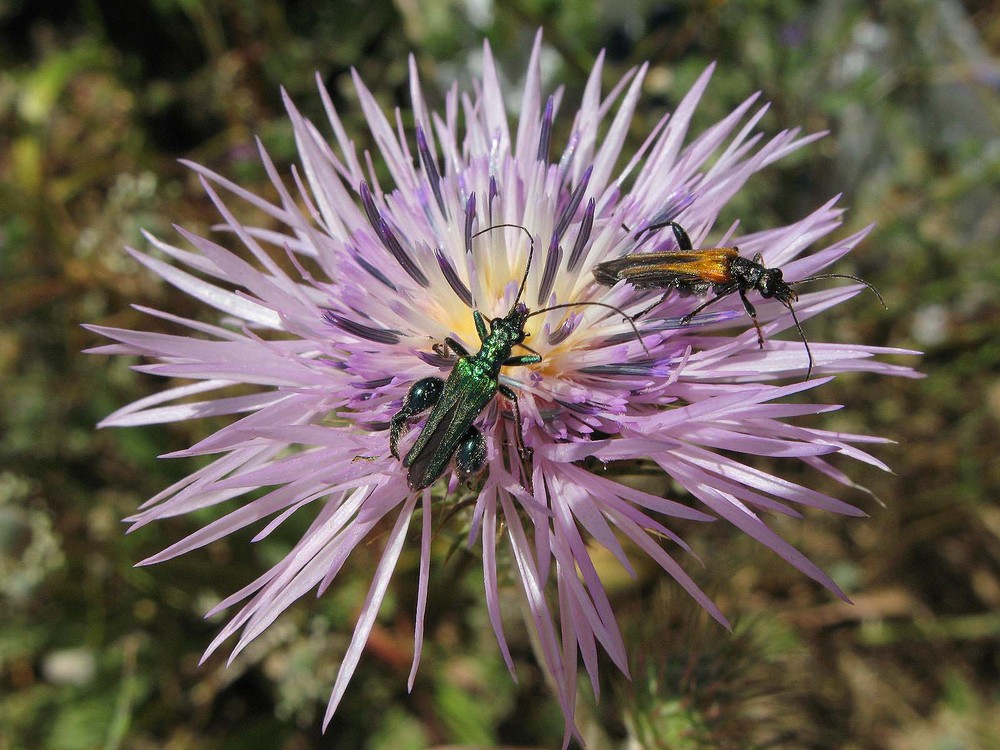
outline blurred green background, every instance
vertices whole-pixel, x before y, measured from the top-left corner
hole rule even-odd
[[[878,228],[838,271],[861,274],[883,291],[889,312],[863,297],[806,327],[809,337],[922,348],[923,381],[845,376],[822,389],[821,399],[848,405],[817,425],[890,437],[896,444],[875,449],[897,474],[839,463],[885,503],[777,462],[760,465],[860,504],[872,517],[861,521],[810,513],[805,522],[772,519],[781,532],[830,572],[856,601],[848,607],[723,523],[683,529],[707,565],[685,564],[737,624],[733,635],[710,623],[656,571],[608,582],[633,658],[633,683],[605,668],[601,701],[581,698],[578,719],[591,748],[1000,748],[1000,459],[1000,189],[1000,6],[986,0],[591,2],[456,0],[211,0],[2,0],[0,9],[0,750],[119,748],[420,748],[435,745],[557,747],[563,723],[516,618],[508,632],[520,679],[516,686],[505,673],[485,612],[478,554],[460,549],[434,563],[423,664],[413,694],[404,691],[411,652],[416,555],[404,557],[366,654],[329,732],[321,736],[318,723],[380,547],[363,547],[323,599],[305,598],[227,669],[223,652],[196,666],[220,622],[201,619],[207,608],[281,558],[302,526],[290,524],[258,546],[245,534],[152,569],[131,566],[207,521],[203,513],[124,535],[119,519],[194,467],[193,462],[157,460],[156,455],[187,446],[214,428],[205,422],[96,432],[93,425],[114,408],[163,388],[163,382],[128,370],[129,362],[78,353],[99,342],[80,323],[149,328],[161,325],[128,307],[137,302],[200,318],[210,315],[128,259],[124,245],[143,246],[140,227],[173,239],[172,222],[205,234],[217,215],[179,158],[194,159],[269,195],[251,140],[258,134],[283,168],[295,162],[291,131],[280,104],[280,85],[309,116],[322,119],[313,73],[320,72],[353,138],[367,139],[349,77],[352,65],[386,106],[407,105],[406,54],[414,50],[432,106],[451,80],[469,81],[488,36],[513,93],[520,83],[534,30],[544,26],[546,87],[567,86],[564,111],[572,111],[598,49],[608,49],[607,84],[642,60],[653,64],[631,136],[635,146],[712,59],[720,65],[695,122],[710,125],[758,88],[774,104],[763,125],[832,131],[822,142],[755,177],[726,214],[752,231],[795,220],[839,191],[850,209],[838,238],[876,221]]]

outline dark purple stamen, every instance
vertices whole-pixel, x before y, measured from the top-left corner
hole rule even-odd
[[[348,333],[374,342],[386,344],[396,344],[400,342],[401,332],[390,329],[379,329],[364,325],[344,317],[331,310],[326,310],[323,314],[324,319],[330,324]]]
[[[470,309],[473,305],[471,292],[459,277],[455,269],[449,259],[438,249],[435,254],[442,272],[450,287],[456,294]]]
[[[469,197],[466,204],[465,237],[465,246],[467,255],[472,253],[472,243],[474,224],[476,216],[476,197],[474,191]]]
[[[380,219],[380,235],[385,246],[411,278],[421,286],[425,288],[429,286],[429,280],[416,264],[400,243],[385,219]]]
[[[388,430],[391,424],[390,422],[382,421],[371,421],[367,422],[362,422],[357,424],[358,428],[366,432],[380,432]]]
[[[555,346],[565,340],[576,328],[579,321],[579,317],[575,315],[570,315],[567,319],[560,324],[555,330],[548,335],[547,339],[549,344]]]
[[[386,286],[394,292],[398,292],[397,287],[378,269],[364,259],[356,249],[352,247],[350,250],[352,256],[359,266],[374,278]]]
[[[596,207],[595,199],[591,198],[589,201],[584,213],[579,231],[568,261],[567,267],[569,271],[574,271],[578,265],[583,255],[583,253],[591,234],[594,222]]]
[[[573,192],[567,204],[561,214],[555,227],[554,236],[560,240],[569,226],[582,200],[588,186],[593,170],[593,166],[590,166],[584,173],[579,184]]]
[[[352,387],[361,390],[371,390],[384,387],[392,383],[394,377],[386,377],[373,380],[353,382],[348,384]]]
[[[440,184],[441,179],[439,173],[422,127],[418,125],[416,131],[416,136],[419,155],[436,201],[439,208],[443,216],[447,217]]]
[[[542,126],[540,134],[536,161],[542,161],[548,163],[549,158],[550,142],[553,121],[554,105],[554,98],[549,95],[546,105],[543,117]]]
[[[601,343],[605,346],[614,345],[625,343],[637,340],[636,334],[633,331],[629,330],[624,332],[610,335],[603,339]]]
[[[491,176],[490,181],[488,201],[488,215],[491,227],[494,223],[493,218],[493,203],[495,198],[499,196],[499,191],[495,176]]]
[[[433,351],[417,351],[416,355],[420,360],[433,367],[441,369],[452,367],[455,363],[456,357],[443,355]]]
[[[362,204],[369,222],[375,231],[378,232],[381,216],[376,205],[368,184],[366,181],[362,181],[359,190]]]
[[[627,364],[619,364],[597,365],[580,368],[579,372],[592,375],[613,376],[645,376],[662,375],[665,367],[664,363],[657,361],[650,361],[646,362],[631,362]]]
[[[580,402],[572,402],[561,399],[556,399],[556,402],[571,412],[587,416],[597,416],[607,412],[607,406],[588,401]]]
[[[546,261],[538,291],[537,302],[540,306],[549,297],[563,254],[562,248],[557,244],[557,238],[553,235],[553,241],[554,247],[550,246],[548,250]]]
[[[386,220],[382,217],[376,205],[369,187],[366,181],[362,181],[359,190],[361,199],[367,218],[384,246],[394,257],[411,278],[424,288],[429,287],[429,281],[400,243]]]

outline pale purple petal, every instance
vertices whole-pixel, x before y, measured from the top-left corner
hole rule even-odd
[[[371,588],[362,607],[362,613],[357,624],[349,646],[340,667],[323,722],[324,730],[329,723],[356,667],[371,630],[388,587],[390,579],[402,549],[409,523],[418,496],[413,496],[405,505],[393,529],[389,535],[384,553],[375,572]]]
[[[425,491],[422,496],[422,518],[420,563],[418,575],[418,591],[415,620],[414,647],[414,655],[407,683],[407,691],[412,691],[422,652],[429,577],[431,550],[432,518],[431,500],[429,491]]]

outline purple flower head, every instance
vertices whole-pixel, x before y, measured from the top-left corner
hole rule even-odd
[[[828,382],[829,376],[801,382],[808,360],[801,340],[774,338],[793,324],[788,310],[776,301],[755,300],[766,342],[762,350],[736,294],[720,301],[689,324],[681,322],[699,299],[672,294],[639,322],[641,337],[620,311],[639,312],[659,293],[595,283],[593,266],[626,253],[670,248],[670,233],[638,230],[673,219],[686,227],[697,245],[708,237],[720,209],[754,173],[815,139],[792,130],[766,138],[755,128],[766,110],[751,97],[726,119],[693,138],[687,128],[712,71],[705,71],[675,111],[661,120],[622,170],[622,151],[647,67],[634,69],[609,92],[601,92],[602,57],[598,58],[577,113],[560,115],[561,96],[542,99],[539,70],[540,36],[534,47],[514,129],[488,44],[484,46],[484,77],[473,93],[448,92],[444,114],[428,112],[411,58],[414,131],[386,117],[357,75],[354,83],[379,153],[359,155],[321,85],[332,142],[286,100],[302,164],[284,179],[261,146],[258,151],[279,199],[269,202],[200,165],[190,164],[223,218],[227,247],[179,228],[189,250],[148,238],[173,264],[130,250],[150,270],[223,314],[218,326],[147,310],[190,331],[182,336],[93,327],[116,342],[93,351],[145,357],[141,372],[193,381],[115,411],[102,425],[129,426],[232,414],[232,423],[176,456],[215,455],[213,462],[149,500],[130,520],[133,529],[163,518],[219,505],[226,514],[144,562],[166,561],[251,525],[263,526],[253,541],[262,540],[294,513],[307,514],[312,525],[283,560],[212,611],[240,607],[209,647],[209,654],[236,633],[235,657],[300,596],[328,588],[355,547],[379,533],[385,546],[330,698],[326,723],[336,710],[365,646],[405,542],[420,539],[420,560],[412,684],[420,655],[430,570],[432,522],[460,496],[471,499],[469,545],[481,547],[486,605],[504,660],[514,670],[501,623],[497,561],[512,560],[544,663],[572,734],[579,657],[597,690],[598,648],[626,671],[626,648],[588,547],[600,544],[631,573],[629,554],[648,554],[722,625],[727,620],[674,558],[688,546],[669,529],[671,519],[726,519],[841,597],[834,581],[766,525],[759,510],[799,516],[798,505],[863,516],[852,505],[753,468],[739,454],[795,458],[851,488],[855,485],[826,459],[836,452],[882,467],[858,446],[878,439],[797,426],[788,419],[828,411],[834,406],[783,401]],[[794,224],[753,234],[713,237],[782,270],[789,281],[815,274],[851,251],[867,230],[804,256],[803,252],[839,226],[841,211],[832,200]],[[585,468],[584,462],[654,462],[705,509],[652,495]],[[815,374],[860,371],[907,375],[911,370],[875,361],[874,355],[897,350],[811,342]],[[441,466],[415,480],[407,458],[441,399],[454,398],[438,417],[460,437],[473,425],[483,440],[454,448],[440,432],[426,437]],[[794,309],[802,321],[863,290],[857,284],[801,293]],[[474,397],[445,381],[454,370],[490,358],[497,376]],[[282,229],[250,227],[235,218],[222,195],[249,202]],[[568,142],[559,145],[552,136],[555,117],[573,120]],[[484,466],[465,478],[451,459],[456,452]],[[498,345],[500,318],[525,335]],[[439,383],[412,396],[412,385],[430,378]],[[374,161],[381,161],[392,182],[380,183]]]

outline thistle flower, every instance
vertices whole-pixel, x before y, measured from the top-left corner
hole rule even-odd
[[[689,140],[689,120],[712,75],[706,70],[673,113],[663,117],[622,171],[616,171],[647,68],[643,65],[602,94],[602,58],[597,58],[566,144],[552,142],[561,93],[542,100],[539,68],[540,36],[533,47],[515,130],[488,45],[484,45],[483,78],[472,95],[450,89],[443,116],[428,111],[411,58],[412,132],[399,111],[391,123],[357,75],[353,81],[379,153],[359,155],[324,88],[320,86],[333,144],[286,99],[302,166],[284,179],[261,146],[258,151],[279,199],[271,203],[198,164],[190,164],[222,217],[230,249],[178,227],[190,250],[148,237],[173,263],[130,249],[137,260],[181,290],[224,313],[218,326],[142,308],[191,332],[180,336],[93,326],[116,343],[92,351],[145,357],[140,372],[194,381],[126,406],[101,422],[105,426],[131,426],[232,414],[232,423],[176,456],[215,455],[214,461],[149,500],[129,520],[132,531],[156,520],[219,505],[226,514],[142,563],[165,561],[267,519],[253,541],[260,541],[294,514],[308,514],[312,525],[282,561],[212,610],[241,607],[208,648],[209,654],[238,632],[234,657],[300,596],[329,587],[352,551],[375,532],[391,528],[330,698],[324,724],[329,722],[361,657],[406,539],[419,539],[420,557],[413,676],[420,658],[431,557],[431,523],[458,494],[472,497],[468,544],[481,546],[486,607],[504,660],[514,670],[501,623],[497,564],[509,551],[546,668],[572,735],[578,655],[597,690],[598,646],[627,672],[626,647],[587,547],[601,544],[630,572],[629,554],[647,553],[721,624],[727,621],[674,558],[689,547],[668,528],[669,519],[726,519],[841,597],[833,580],[766,525],[758,510],[798,516],[798,505],[863,516],[847,503],[753,468],[735,454],[796,458],[850,488],[854,484],[825,458],[835,452],[881,467],[882,463],[857,446],[879,439],[797,426],[785,419],[829,411],[833,405],[783,402],[829,381],[826,376],[799,383],[808,363],[800,341],[773,338],[792,324],[787,310],[774,302],[758,305],[767,343],[762,351],[737,299],[726,299],[685,326],[680,319],[694,307],[691,298],[670,297],[641,321],[641,338],[622,314],[589,301],[637,312],[652,298],[624,283],[610,289],[596,284],[590,270],[598,262],[668,241],[636,230],[674,218],[703,241],[722,207],[754,173],[817,138],[790,130],[765,139],[756,128],[766,109],[751,97],[717,125]],[[538,314],[524,320],[526,340],[541,362],[502,370],[498,384],[515,392],[521,421],[508,398],[493,397],[474,422],[485,438],[485,469],[465,482],[449,465],[441,480],[413,491],[406,469],[390,450],[389,426],[414,383],[428,376],[446,377],[456,358],[444,343],[449,336],[473,353],[481,347],[472,310],[490,318],[506,316],[517,300]],[[815,273],[850,252],[867,230],[804,256],[803,252],[839,226],[841,212],[832,200],[793,225],[725,238],[796,279]],[[582,466],[583,459],[653,462],[706,508],[648,494]],[[861,371],[905,375],[911,371],[872,358],[895,349],[813,342],[815,373]],[[863,288],[853,284],[802,295],[795,308],[801,321],[846,300]],[[267,228],[238,222],[222,197],[227,192],[268,216]],[[421,429],[417,418],[399,433],[402,456]],[[383,164],[392,184],[380,183],[376,161]]]

